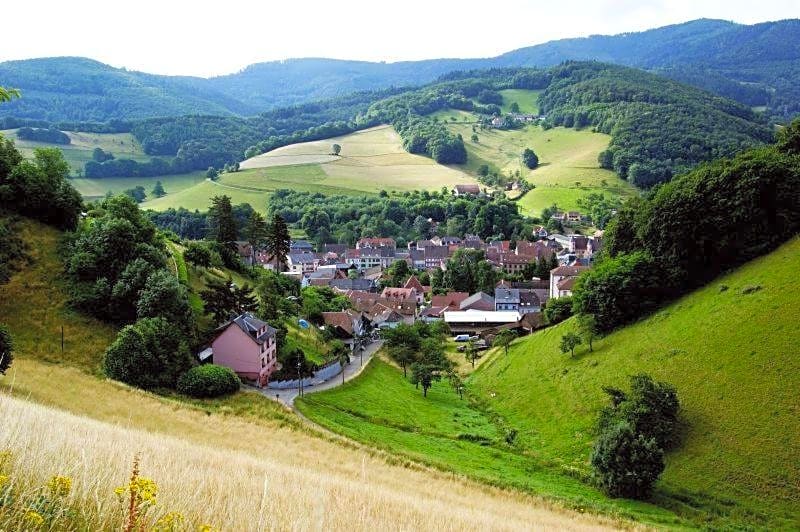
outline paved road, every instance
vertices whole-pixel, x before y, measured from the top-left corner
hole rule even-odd
[[[363,365],[361,355],[357,354],[351,357],[351,363],[344,368],[344,381],[346,382],[358,376],[363,369],[371,359],[375,352],[377,352],[383,345],[383,340],[378,340],[366,346],[363,355]],[[298,388],[279,390],[266,388],[262,389],[253,387],[252,389],[271,399],[276,400],[294,409],[294,401],[298,394]],[[329,389],[342,385],[342,372],[323,382],[309,386],[303,388],[304,393],[312,393]]]

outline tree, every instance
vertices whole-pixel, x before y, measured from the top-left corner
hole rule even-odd
[[[183,333],[184,335],[193,336],[194,332],[194,315],[188,300],[188,293],[186,287],[181,284],[173,274],[165,269],[161,269],[149,276],[145,286],[140,292],[137,304],[137,315],[139,319],[160,317],[166,319],[172,328]]]
[[[162,197],[166,195],[166,192],[161,182],[162,181],[157,181],[151,192],[154,196],[158,198]]]
[[[11,365],[13,361],[13,340],[6,326],[0,324],[0,375],[4,375]]]
[[[336,156],[340,155],[341,150],[341,146],[338,144],[334,143],[331,148],[332,150],[332,154]]]
[[[183,256],[186,262],[192,264],[197,267],[209,268],[212,264],[212,252],[208,247],[199,242],[190,242],[183,253]]]
[[[206,178],[213,180],[217,179],[219,175],[219,172],[212,166],[208,167],[208,168],[206,172]]]
[[[139,319],[135,324],[124,327],[104,355],[104,370],[109,377],[144,389],[167,388],[174,388],[179,377],[191,367],[192,359],[181,330],[165,319],[159,317]]]
[[[572,297],[561,297],[556,299],[551,298],[547,300],[543,313],[547,323],[553,325],[565,320],[571,316],[573,311],[573,302]]]
[[[415,362],[416,358],[416,352],[406,345],[397,345],[390,348],[388,352],[391,358],[401,366],[405,377],[407,377],[407,367]]]
[[[216,323],[222,323],[245,312],[255,311],[258,307],[258,301],[248,283],[237,288],[230,276],[225,280],[209,279],[206,289],[200,292],[200,296],[204,303],[205,311],[213,316]]]
[[[518,103],[516,102],[512,102],[509,107],[509,111],[513,113],[518,113],[520,112],[520,108]]]
[[[477,134],[475,133],[474,132],[471,136],[471,141],[474,143],[479,143],[479,138]],[[487,167],[487,174],[488,172],[488,165]]]
[[[471,362],[473,369],[475,366],[475,362],[480,355],[475,341],[476,340],[470,339],[465,347],[465,358]]]
[[[411,380],[415,385],[423,386],[423,396],[427,398],[427,391],[431,387],[433,382],[441,380],[443,374],[445,374],[452,368],[452,364],[445,354],[442,344],[441,339],[435,338],[426,338],[421,344],[419,358],[411,366],[412,373]]]
[[[505,350],[505,354],[508,355],[508,348],[509,346],[517,336],[516,332],[510,329],[504,329],[496,335],[493,341],[493,345],[496,347],[503,347]]]
[[[291,239],[288,228],[284,219],[279,214],[275,214],[268,229],[266,237],[266,250],[275,266],[275,270],[279,272],[283,270],[283,266],[287,263],[287,256],[290,250]]]
[[[562,336],[560,344],[560,349],[562,353],[571,352],[571,356],[574,357],[574,352],[575,348],[582,343],[581,337],[573,332],[569,332]]]
[[[224,195],[222,196],[214,196],[208,214],[208,225],[209,237],[217,242],[224,244],[230,244],[236,240],[238,232],[237,224],[232,212],[231,197]]]
[[[254,210],[252,211],[244,228],[243,229],[243,237],[256,249],[260,249],[267,239],[268,229],[265,219],[259,212]]]
[[[140,185],[135,187],[124,191],[124,194],[130,197],[137,203],[142,203],[146,199],[146,195],[144,187]]]
[[[525,166],[530,169],[534,169],[538,167],[539,163],[538,157],[532,149],[526,148],[522,154],[522,161]]]
[[[597,334],[597,330],[596,321],[593,315],[589,314],[579,314],[577,318],[580,333],[588,344],[590,352],[593,352],[593,340]]]
[[[631,425],[625,422],[619,422],[600,434],[591,456],[591,463],[599,486],[610,496],[638,499],[647,498],[652,491],[652,487],[664,469],[664,453],[654,438],[635,432]]]

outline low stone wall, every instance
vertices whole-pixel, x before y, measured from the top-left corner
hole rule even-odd
[[[316,371],[313,376],[302,379],[302,386],[305,387],[311,386],[313,383],[327,380],[343,371],[339,361],[336,361]],[[276,382],[270,381],[268,384],[268,388],[273,389],[284,389],[299,388],[298,378],[293,380],[275,381]]]

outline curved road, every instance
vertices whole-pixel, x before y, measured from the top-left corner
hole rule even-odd
[[[346,382],[358,376],[366,366],[376,352],[383,346],[383,340],[378,340],[373,342],[366,346],[363,355],[356,354],[351,357],[351,363],[344,368],[344,381]],[[293,409],[294,409],[294,401],[298,394],[298,388],[278,390],[274,389],[250,387],[251,390],[256,391],[269,398],[280,402]],[[303,387],[303,393],[313,393],[337,387],[342,384],[342,372],[321,383],[309,386]]]

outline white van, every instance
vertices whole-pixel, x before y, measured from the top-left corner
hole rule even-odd
[[[470,337],[468,334],[461,334],[454,337],[454,341],[457,342],[465,342],[469,341]]]

